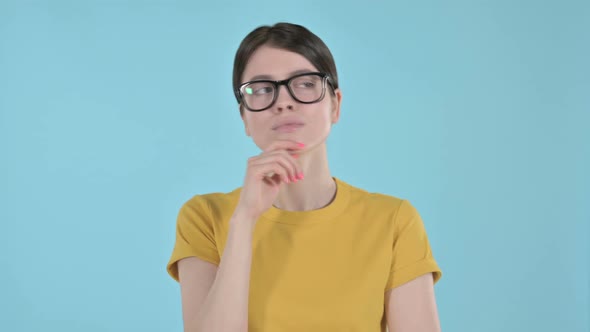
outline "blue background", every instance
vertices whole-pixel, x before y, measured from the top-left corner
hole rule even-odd
[[[586,1],[428,1],[370,3],[333,1],[208,1],[1,1],[0,13],[0,331],[182,331],[179,287],[164,271],[173,245],[176,214],[182,203],[198,192],[228,191],[241,186],[247,158],[259,151],[245,134],[231,90],[232,60],[240,40],[256,26],[285,20],[305,25],[327,42],[336,59],[343,93],[342,120],[334,127],[328,143],[332,174],[361,188],[410,199],[422,213],[436,258],[445,273],[436,289],[443,331],[550,331],[589,332],[590,194],[590,4]]]

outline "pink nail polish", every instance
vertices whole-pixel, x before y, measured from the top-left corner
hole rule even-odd
[[[305,147],[305,144],[301,143],[297,142],[299,143],[297,143],[298,147],[302,148]]]
[[[296,176],[298,176],[298,178],[302,180],[304,177],[303,173],[300,173]]]

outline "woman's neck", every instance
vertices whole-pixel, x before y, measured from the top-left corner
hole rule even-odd
[[[332,201],[335,196],[336,190],[336,184],[331,175],[328,165],[326,148],[325,143],[299,156],[297,160],[302,169],[304,175],[304,179],[293,183],[283,184],[275,201],[274,206],[280,209],[290,211],[305,211],[318,209],[326,206]]]

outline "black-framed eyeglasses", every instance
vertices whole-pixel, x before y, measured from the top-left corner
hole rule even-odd
[[[284,80],[279,81],[267,80],[257,80],[246,82],[240,85],[235,92],[238,102],[242,103],[248,111],[259,112],[270,108],[277,101],[280,86],[285,85],[291,97],[299,103],[308,104],[316,103],[322,100],[325,95],[326,85],[331,84],[329,75],[325,73],[315,72],[309,72],[296,75]]]

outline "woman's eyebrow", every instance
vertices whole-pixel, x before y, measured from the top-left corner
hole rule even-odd
[[[262,80],[274,80],[272,76],[264,74],[260,75],[257,75],[253,77],[249,80],[247,81]],[[293,71],[289,75],[289,77],[296,75],[305,73],[314,72],[314,70],[306,69],[301,69]]]

